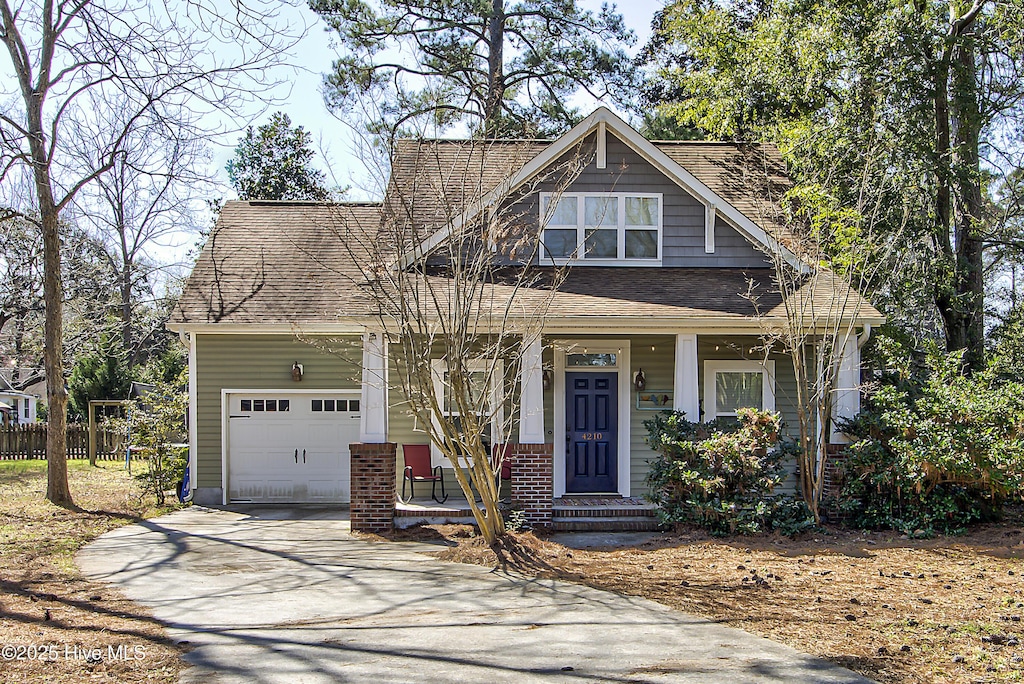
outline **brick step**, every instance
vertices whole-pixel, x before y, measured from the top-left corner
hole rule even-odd
[[[657,514],[657,508],[651,504],[646,506],[554,506],[552,510],[554,518],[623,518],[627,517],[640,518],[655,518]]]
[[[597,531],[653,531],[659,529],[660,525],[656,518],[650,517],[626,516],[613,517],[602,516],[598,517],[576,517],[568,518],[554,517],[552,524],[553,531],[570,532]]]
[[[467,525],[476,525],[475,519],[471,516],[443,515],[425,515],[417,516],[403,515],[394,517],[393,522],[394,527],[398,529],[404,529],[421,525],[440,525],[444,524]]]

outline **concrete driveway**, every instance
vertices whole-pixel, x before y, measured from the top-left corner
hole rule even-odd
[[[668,609],[652,602],[557,581],[537,580],[490,571],[486,568],[440,562],[422,553],[437,548],[422,544],[364,542],[350,536],[346,513],[294,510],[219,511],[195,507],[108,533],[81,551],[77,560],[87,576],[115,584],[129,597],[149,607],[174,638],[192,644],[185,681],[206,682],[667,682],[865,682],[857,675],[765,639]]]

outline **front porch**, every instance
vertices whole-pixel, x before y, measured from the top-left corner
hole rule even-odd
[[[492,437],[508,448],[513,477],[504,480],[502,497],[534,527],[566,531],[599,530],[646,530],[658,528],[656,508],[644,500],[650,461],[657,456],[647,442],[644,422],[668,408],[682,411],[700,421],[734,414],[739,405],[779,412],[790,431],[796,423],[796,386],[791,360],[777,349],[765,354],[760,337],[747,331],[700,333],[635,333],[626,336],[554,334],[522,341],[519,380],[489,391],[503,404],[507,392],[516,392],[517,410],[502,430],[492,430]],[[403,503],[397,501],[396,490],[401,491],[404,446],[426,446],[428,426],[418,425],[403,406],[404,397],[387,393],[387,385],[373,380],[386,374],[389,354],[380,334],[376,348],[365,348],[363,398],[363,447],[388,445],[387,462],[380,465],[378,486],[387,486],[391,498],[388,506],[374,509],[379,525],[405,527],[417,524],[473,523],[470,510],[445,460],[434,460],[430,465],[441,465],[446,487],[452,498],[440,506],[426,497]],[[856,336],[843,347],[837,414],[853,415],[857,405],[859,385]],[[357,496],[359,469],[353,461],[353,507]]]

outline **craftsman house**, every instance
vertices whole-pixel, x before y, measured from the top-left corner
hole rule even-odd
[[[650,452],[642,422],[659,410],[674,408],[697,420],[732,415],[743,405],[779,411],[787,424],[795,424],[795,381],[791,362],[781,351],[759,352],[766,327],[786,321],[785,306],[774,279],[776,268],[806,269],[778,211],[777,199],[789,183],[776,150],[762,145],[650,141],[604,107],[556,140],[468,141],[405,141],[393,155],[388,193],[382,203],[335,204],[255,201],[227,202],[168,325],[189,345],[191,481],[197,503],[315,503],[352,505],[353,527],[390,525],[404,445],[429,442],[394,382],[381,382],[395,362],[380,329],[386,324],[367,278],[365,243],[395,241],[380,229],[395,214],[407,210],[419,236],[414,248],[391,243],[394,259],[382,267],[423,271],[452,259],[448,239],[489,211],[514,215],[518,233],[542,248],[529,257],[536,269],[564,269],[564,282],[546,290],[542,334],[522,339],[522,370],[512,382],[491,389],[498,401],[514,391],[518,407],[511,433],[500,437],[514,453],[513,495],[535,523],[549,524],[564,496],[593,495],[633,502],[643,493]],[[859,346],[883,316],[835,278],[820,278],[798,295],[833,315],[828,323],[845,331],[834,412],[846,417],[859,411]],[[504,237],[488,237],[480,242],[509,264],[523,258],[500,244]],[[462,197],[456,212],[438,200],[439,186]]]

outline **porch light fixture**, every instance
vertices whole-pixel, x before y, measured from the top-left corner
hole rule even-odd
[[[542,386],[545,391],[551,389],[553,382],[553,374],[552,370],[548,369],[544,369],[542,372]]]
[[[294,382],[300,382],[302,379],[304,370],[303,365],[298,363],[299,362],[294,362],[291,369],[291,376]]]
[[[646,380],[645,375],[641,367],[635,375],[633,383],[637,391],[643,391],[646,387]]]

